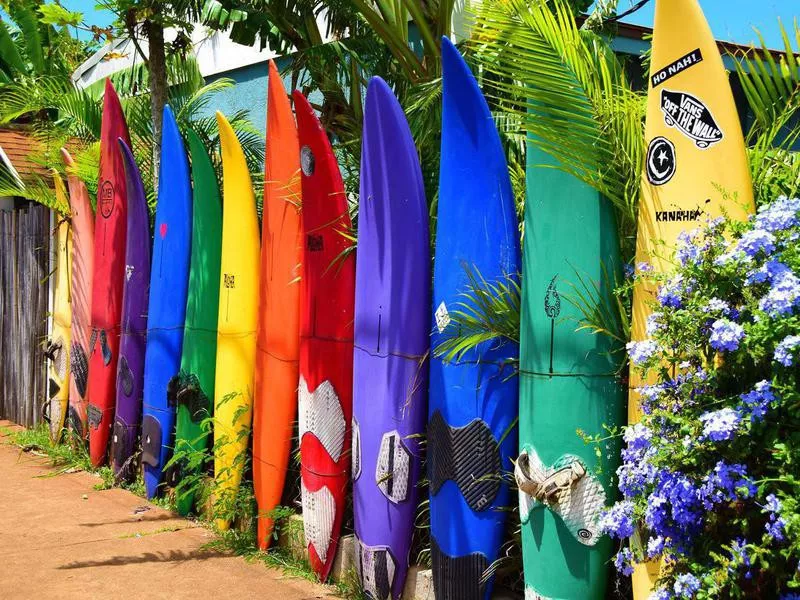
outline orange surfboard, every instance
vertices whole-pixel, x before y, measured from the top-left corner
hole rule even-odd
[[[263,550],[269,547],[272,535],[273,521],[270,515],[280,502],[287,471],[297,403],[299,343],[299,305],[300,299],[299,270],[301,258],[300,174],[298,133],[288,97],[274,62],[270,60],[269,71],[264,199],[262,224],[261,279],[255,378],[253,438],[253,476],[258,509],[258,543]]]

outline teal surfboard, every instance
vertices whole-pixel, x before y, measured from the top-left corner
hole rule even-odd
[[[586,444],[576,431],[580,430],[590,435],[604,434],[603,425],[616,426],[625,424],[625,396],[616,373],[620,350],[609,337],[578,329],[581,312],[573,302],[593,284],[608,298],[609,284],[620,272],[618,235],[612,206],[593,189],[572,176],[550,166],[555,164],[552,158],[529,143],[527,159],[527,194],[523,264],[519,443],[520,453],[515,473],[520,488],[520,501],[526,598],[585,600],[604,599],[612,547],[609,537],[599,535],[597,520],[603,507],[615,500],[612,479],[618,465],[619,447],[613,443],[604,449],[602,462],[597,459],[594,445]]]

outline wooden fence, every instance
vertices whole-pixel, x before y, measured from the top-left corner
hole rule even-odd
[[[41,419],[41,409],[46,398],[46,366],[43,354],[43,343],[47,332],[50,234],[48,209],[32,203],[20,208],[0,211],[0,417],[27,426],[36,425]]]

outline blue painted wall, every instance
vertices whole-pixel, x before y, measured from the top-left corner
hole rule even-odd
[[[209,116],[213,116],[214,112],[218,110],[228,116],[239,110],[247,110],[250,121],[264,134],[266,129],[267,88],[268,76],[268,62],[262,62],[212,76],[205,79],[209,83],[224,78],[232,79],[236,85],[216,94],[214,103],[207,108]],[[291,60],[290,56],[274,59],[280,73],[287,68]],[[291,82],[290,77],[285,77],[284,82],[287,92],[291,92],[290,87]]]

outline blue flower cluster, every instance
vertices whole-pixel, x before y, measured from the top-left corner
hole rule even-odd
[[[775,349],[774,356],[775,361],[786,367],[794,365],[793,354],[794,349],[800,346],[800,336],[796,335],[790,335],[782,340]]]
[[[761,207],[755,218],[755,227],[761,230],[773,233],[786,230],[790,228],[798,225],[798,212],[800,212],[800,198],[790,199],[784,196],[767,205]]]
[[[748,258],[754,258],[761,252],[768,256],[774,252],[776,239],[772,233],[758,229],[754,229],[743,234],[736,247],[738,251]]]
[[[709,340],[711,347],[719,351],[727,351],[731,352],[737,350],[745,334],[743,327],[737,323],[724,318],[718,319],[711,325],[711,334]]]
[[[659,352],[659,346],[655,341],[648,339],[637,342],[629,342],[626,346],[631,361],[636,365],[642,365]]]
[[[660,288],[657,294],[657,299],[662,306],[676,309],[682,307],[684,303],[684,297],[691,293],[694,288],[694,282],[686,279],[679,274],[663,284]]]
[[[743,394],[740,397],[743,403],[739,411],[742,416],[749,416],[753,423],[761,421],[767,413],[770,408],[775,404],[777,399],[772,389],[770,382],[763,380],[755,384],[753,390]],[[800,337],[798,337],[798,343],[800,343]]]
[[[736,538],[731,545],[731,557],[732,563],[729,568],[729,571],[734,571],[743,567],[745,571],[743,576],[747,579],[752,579],[752,573],[751,568],[752,564],[751,559],[747,551],[747,541],[743,538]]]
[[[627,344],[632,369],[649,377],[637,390],[643,422],[623,429],[622,465],[616,471],[622,498],[601,516],[601,530],[616,539],[634,538],[643,542],[623,544],[614,561],[621,574],[631,574],[636,561],[662,559],[669,565],[649,600],[670,600],[701,597],[764,597],[800,600],[800,595],[790,593],[787,583],[800,577],[800,550],[788,542],[798,526],[798,509],[790,483],[800,456],[790,434],[799,427],[794,407],[798,401],[800,350],[800,199],[781,198],[762,209],[746,223],[735,223],[720,217],[701,229],[681,233],[674,253],[678,269],[661,282],[652,311],[646,322],[646,339]],[[649,269],[636,266],[642,276]]]
[[[692,599],[700,587],[700,582],[697,577],[689,573],[678,575],[674,584],[675,597],[680,598]]]
[[[773,277],[772,285],[768,292],[759,302],[759,308],[773,318],[778,316],[791,314],[800,301],[800,279],[790,271],[783,271]]]
[[[765,526],[768,536],[774,540],[780,542],[785,539],[784,533],[785,521],[780,515],[782,504],[774,494],[769,494],[766,498],[766,502],[762,507],[764,512],[768,514],[768,520]]]
[[[726,441],[733,438],[740,424],[740,416],[737,411],[729,407],[724,408],[711,412],[707,412],[700,416],[700,420],[703,425],[702,439],[710,440],[715,442]]]

